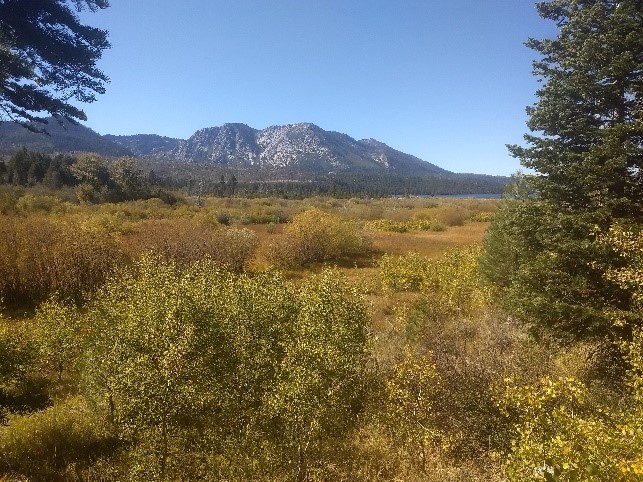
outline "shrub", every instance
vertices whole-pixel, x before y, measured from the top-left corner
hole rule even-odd
[[[56,212],[61,213],[65,211],[65,206],[58,197],[44,195],[26,194],[16,201],[16,209],[27,214],[37,212],[43,212],[47,213]]]
[[[88,292],[100,286],[113,269],[124,261],[124,257],[114,237],[101,228],[73,220],[57,220],[36,216],[24,218],[5,217],[0,224],[0,295],[4,295],[5,301],[27,303],[40,301],[55,292],[78,301]]]
[[[254,255],[258,242],[256,234],[247,228],[217,228],[192,219],[181,218],[177,219],[145,220],[139,223],[133,228],[133,232],[127,236],[128,250],[133,257],[139,256],[143,253],[150,251],[168,260],[172,260],[185,265],[208,257],[219,267],[234,271],[241,271],[250,261]]]
[[[72,306],[56,298],[52,297],[38,307],[34,321],[36,342],[39,352],[39,356],[41,364],[56,373],[59,382],[64,370],[71,370],[75,369],[84,347],[84,335],[81,331],[81,321],[78,311]]]
[[[619,409],[605,407],[590,398],[588,388],[574,378],[563,378],[553,379],[547,376],[536,385],[521,385],[506,379],[505,392],[499,403],[506,415],[515,421],[515,437],[510,454],[505,465],[506,474],[514,481],[552,480],[569,481],[615,480],[630,481],[639,480],[643,474],[643,428],[640,405]]]
[[[229,226],[232,222],[232,220],[230,214],[226,212],[221,212],[216,215],[216,219],[218,223],[222,225]]]
[[[10,214],[17,210],[16,205],[24,190],[23,188],[11,186],[6,186],[0,185],[0,215]]]
[[[446,230],[445,225],[434,220],[426,219],[416,219],[400,222],[396,222],[386,219],[378,219],[380,220],[369,221],[364,225],[369,229],[377,231],[392,232],[404,233],[410,231],[433,231],[437,232]]]
[[[419,291],[423,294],[427,308],[433,312],[433,316],[446,318],[456,315],[462,315],[467,316],[486,306],[490,300],[490,292],[478,281],[478,257],[481,249],[475,247],[461,249],[454,249],[449,251],[440,259],[432,260],[412,252],[404,256],[394,257],[386,255],[382,257],[378,264],[378,270],[383,289],[389,291]]]
[[[37,353],[30,331],[19,326],[8,326],[0,317],[0,426],[6,423],[8,413],[24,413],[42,408],[47,405],[48,399],[42,390],[42,383],[32,377],[36,369]]]
[[[404,222],[396,222],[386,219],[379,219],[366,222],[365,227],[372,230],[378,231],[403,233],[408,231],[408,224]]]
[[[467,218],[467,212],[463,208],[456,206],[445,206],[436,208],[435,218],[438,223],[448,226],[462,226]]]
[[[390,438],[408,454],[415,465],[419,466],[422,471],[426,473],[429,453],[433,452],[435,445],[440,446],[444,436],[437,427],[433,411],[441,386],[440,378],[430,353],[420,354],[408,348],[404,358],[395,366],[385,382],[384,399],[383,421]]]
[[[347,285],[338,272],[327,270],[298,289],[277,273],[268,272],[250,276],[217,271],[211,262],[201,262],[184,268],[147,255],[108,284],[94,302],[90,315],[96,321],[88,358],[87,391],[117,427],[122,437],[131,443],[130,474],[136,480],[179,480],[187,468],[205,464],[209,473],[243,472],[242,480],[254,480],[253,475],[268,468],[276,473],[299,474],[300,481],[330,447],[340,443],[359,418],[368,373],[367,312],[356,289]]]
[[[424,279],[427,275],[427,271],[430,267],[431,261],[415,252],[411,252],[406,255],[396,257],[385,255],[378,261],[378,271],[382,286],[385,291],[418,291]]]
[[[370,249],[370,244],[359,232],[355,224],[342,218],[314,208],[295,215],[286,227],[282,236],[269,247],[267,256],[270,261],[278,265],[300,265],[352,257],[367,253]]]
[[[458,316],[471,316],[478,312],[489,304],[491,299],[489,290],[480,283],[478,271],[478,260],[481,251],[479,247],[471,247],[462,249],[453,249],[449,251],[441,258],[433,262],[429,269],[425,273],[420,288],[436,318]]]

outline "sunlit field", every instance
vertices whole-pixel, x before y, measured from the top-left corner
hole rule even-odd
[[[627,435],[637,423],[616,407],[623,385],[607,375],[618,368],[610,357],[596,356],[602,345],[590,341],[562,347],[552,337],[537,337],[506,315],[497,301],[497,288],[481,280],[479,262],[488,227],[508,201],[459,199],[285,199],[193,198],[175,194],[171,205],[159,199],[101,204],[80,203],[62,193],[7,188],[2,193],[0,225],[0,295],[4,303],[0,327],[0,454],[1,480],[255,480],[436,481],[505,480],[508,472],[525,481],[552,424],[589,449],[560,447],[562,464],[569,453],[605,453],[605,460],[626,455]],[[619,465],[588,462],[590,470],[610,475],[623,466],[634,472],[638,466],[627,459]],[[613,437],[606,422],[592,417],[596,407],[624,426],[623,437]],[[587,417],[576,423],[579,412]]]
[[[409,316],[422,315],[428,262],[440,264],[446,253],[471,252],[478,246],[500,201],[441,199],[349,199],[313,198],[308,200],[205,198],[196,206],[194,198],[181,198],[171,206],[157,199],[109,204],[80,204],[55,192],[4,190],[0,228],[1,295],[4,302],[3,335],[8,358],[21,366],[8,366],[1,385],[7,401],[4,427],[0,428],[3,472],[41,480],[74,480],[78,472],[84,480],[119,480],[123,477],[176,479],[181,466],[210,480],[288,480],[294,474],[343,480],[391,480],[401,474],[411,480],[425,480],[430,472],[466,480],[472,473],[491,474],[478,459],[487,455],[477,449],[463,459],[439,448],[449,429],[428,445],[411,425],[403,435],[391,430],[398,423],[397,392],[391,392],[398,363],[409,363],[410,349],[426,351]],[[258,338],[280,329],[279,316],[297,316],[321,303],[307,318],[323,331],[336,315],[338,324],[361,322],[350,337],[321,339],[307,331],[315,350],[328,350],[329,363],[319,366],[305,353],[300,353],[298,373],[285,392],[272,393],[265,383],[285,383],[287,357],[273,355],[264,362],[248,351],[249,360],[217,375],[194,360],[188,370],[199,401],[212,396],[198,379],[202,376],[231,376],[240,381],[251,363],[267,363],[278,370],[250,389],[259,399],[246,407],[239,399],[238,416],[270,416],[260,399],[282,400],[273,410],[305,410],[298,405],[283,405],[301,384],[311,390],[299,394],[312,409],[305,422],[315,436],[304,439],[309,448],[292,451],[301,441],[291,418],[282,419],[280,431],[292,430],[293,439],[284,445],[258,425],[253,436],[231,422],[206,418],[210,409],[186,405],[184,414],[199,420],[207,440],[224,430],[231,437],[228,448],[206,444],[197,448],[187,443],[193,429],[177,419],[167,425],[154,420],[150,403],[160,396],[145,378],[123,385],[104,385],[105,376],[116,377],[127,368],[131,354],[109,351],[100,340],[113,335],[123,343],[132,336],[156,337],[159,344],[155,357],[172,357],[180,339],[165,338],[168,329],[178,337],[183,323],[198,329],[212,323],[230,323],[213,315],[170,315],[175,321],[153,336],[153,310],[163,308],[168,291],[180,289],[193,293],[192,311],[203,302],[239,313],[238,323],[252,320]],[[328,382],[348,387],[338,400],[316,398],[314,381],[323,371]],[[477,315],[485,311],[485,302],[468,293],[478,281],[469,279],[458,303]],[[183,276],[221,287],[198,296],[192,287],[174,288],[172,278]],[[292,313],[256,318],[262,311],[293,302]],[[352,361],[332,358],[335,349],[355,349]],[[439,316],[450,320],[460,309],[447,303]],[[121,310],[132,310],[129,327],[117,323]],[[104,324],[105,310],[115,309],[112,328]],[[179,380],[150,366],[150,376]],[[233,302],[226,290],[235,289],[241,305],[225,305]],[[251,460],[239,453],[258,443]],[[343,376],[328,364],[348,365]],[[418,282],[413,286],[399,282],[408,275]],[[144,412],[132,412],[135,401],[140,399]],[[260,286],[274,294],[272,298],[261,298]],[[253,349],[239,338],[237,351]],[[324,425],[336,417],[339,425],[332,430]],[[448,269],[468,269],[459,261]],[[150,297],[150,307],[137,293]],[[205,460],[218,470],[204,469]],[[282,344],[292,335],[281,333]],[[246,307],[248,295],[256,300]],[[103,405],[105,393],[112,402]]]

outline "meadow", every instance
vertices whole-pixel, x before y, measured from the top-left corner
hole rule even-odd
[[[413,198],[361,199],[310,198],[306,200],[221,198],[192,199],[178,195],[172,205],[157,199],[98,204],[79,203],[62,192],[8,188],[0,192],[0,296],[3,300],[0,335],[0,480],[110,480],[421,481],[531,480],[540,461],[535,431],[547,433],[546,418],[562,405],[561,424],[589,407],[618,400],[622,387],[609,386],[591,355],[597,346],[587,343],[561,348],[554,339],[536,338],[502,312],[493,287],[480,281],[478,261],[485,232],[504,200]],[[601,451],[607,462],[583,459],[579,469],[609,479],[616,469],[625,481],[638,467],[624,448],[627,438],[612,437]],[[597,434],[588,429],[560,442],[557,454],[578,453]]]

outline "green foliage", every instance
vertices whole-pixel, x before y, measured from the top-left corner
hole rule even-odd
[[[75,307],[53,296],[39,306],[34,320],[36,344],[39,352],[39,359],[42,365],[56,373],[59,382],[65,369],[74,372],[85,345],[84,335],[81,330],[81,316]]]
[[[470,247],[463,249],[454,249],[449,251],[432,265],[422,283],[421,288],[422,293],[428,298],[428,303],[434,306],[438,313],[443,313],[447,316],[471,316],[490,303],[489,291],[479,283],[478,268],[478,260],[480,253],[480,247]]]
[[[640,129],[642,120],[640,113],[640,84],[642,77],[643,28],[641,8],[637,0],[620,1],[582,2],[571,0],[553,0],[536,5],[542,17],[556,22],[561,29],[555,40],[529,40],[527,45],[543,56],[534,63],[534,73],[546,82],[537,93],[538,103],[529,110],[531,131],[543,132],[543,136],[527,135],[530,147],[524,148],[513,146],[511,151],[529,168],[537,170],[541,175],[534,179],[538,191],[543,198],[576,212],[604,209],[618,216],[639,215],[643,198],[638,172],[641,167]]]
[[[231,402],[230,388],[225,386],[225,375],[229,374],[235,359],[229,326],[222,324],[214,309],[221,295],[216,296],[229,279],[204,265],[194,272],[181,275],[175,266],[147,256],[137,263],[136,270],[121,274],[119,280],[108,284],[96,302],[92,315],[97,325],[94,343],[88,358],[89,385],[95,400],[107,410],[109,419],[115,424],[124,438],[151,448],[146,451],[152,460],[135,463],[135,471],[141,478],[166,479],[173,439],[184,434],[183,430],[199,425],[215,414],[220,414],[211,423],[224,423],[225,417],[233,415],[225,404]]]
[[[601,480],[620,481],[639,480],[643,474],[643,460],[641,456],[643,444],[640,406],[622,410],[603,407],[590,399],[588,389],[577,380],[570,378],[558,379],[544,378],[537,386],[520,386],[510,380],[506,381],[505,392],[500,404],[506,414],[516,421],[516,437],[504,469],[511,480],[521,481],[545,480],[550,481],[586,481]]]
[[[569,341],[590,338],[618,338],[622,331],[614,327],[605,311],[607,307],[626,311],[632,299],[629,292],[604,276],[606,272],[623,265],[623,260],[618,257],[612,248],[600,240],[610,224],[609,218],[600,213],[572,213],[558,210],[549,202],[537,200],[517,200],[510,202],[497,214],[485,240],[485,252],[481,260],[481,270],[486,279],[494,283],[502,297],[503,305],[510,313],[539,330],[554,333],[558,338]]]
[[[18,199],[15,205],[16,209],[22,213],[28,214],[33,213],[55,213],[60,214],[65,212],[66,208],[60,198],[54,196],[44,195],[38,195],[27,193]]]
[[[356,423],[361,412],[368,381],[368,345],[367,328],[368,316],[357,290],[348,286],[337,271],[326,269],[316,278],[310,281],[298,292],[299,311],[295,320],[292,337],[287,340],[284,356],[280,363],[274,388],[267,394],[265,412],[273,431],[273,440],[284,447],[279,463],[295,466],[296,480],[306,480],[308,472],[313,464],[319,464],[323,459],[323,450],[329,442],[337,444]]]
[[[0,473],[8,475],[11,480],[77,480],[78,475],[85,468],[92,465],[99,457],[109,455],[117,448],[118,442],[110,433],[105,425],[80,397],[73,397],[46,410],[28,415],[10,416],[8,427],[0,427]]]
[[[0,215],[5,215],[13,213],[16,209],[17,202],[21,196],[22,192],[22,188],[14,187],[0,186]]]
[[[537,134],[525,136],[528,147],[511,146],[510,151],[528,168],[538,173],[521,179],[523,196],[512,202],[495,221],[486,243],[487,257],[482,266],[488,277],[506,290],[506,306],[512,315],[568,341],[595,337],[616,339],[628,330],[616,330],[604,312],[606,307],[627,311],[631,301],[628,293],[603,275],[622,264],[611,249],[598,241],[616,218],[639,219],[642,211],[643,187],[640,176],[643,148],[639,139],[643,120],[640,114],[643,40],[641,3],[636,0],[587,2],[572,0],[552,0],[536,4],[541,17],[555,21],[560,30],[556,39],[529,40],[528,45],[542,56],[534,65],[534,72],[544,83],[537,93],[538,101],[529,111],[529,128]]]
[[[432,319],[448,318],[455,316],[470,316],[485,306],[490,300],[488,289],[480,284],[478,278],[478,258],[481,252],[477,246],[464,249],[454,249],[446,253],[442,258],[435,260],[422,257],[413,252],[399,257],[383,256],[378,265],[383,290],[396,291],[419,291],[423,294],[424,315],[430,315]]]
[[[434,408],[439,392],[442,388],[439,374],[433,361],[431,353],[419,354],[407,348],[404,359],[395,366],[390,376],[385,382],[384,423],[391,438],[406,450],[417,465],[426,473],[428,466],[428,459],[434,445],[441,446],[441,440],[444,436],[436,426]]]
[[[396,257],[385,255],[378,261],[378,271],[382,287],[386,291],[418,291],[429,271],[432,263],[430,259],[419,255],[415,252],[409,252],[407,255]]]
[[[366,222],[365,227],[372,230],[390,232],[404,233],[410,231],[434,231],[438,232],[446,229],[445,225],[437,221],[424,219],[419,219],[402,222],[395,222],[388,219],[379,219]]]
[[[524,386],[509,380],[505,380],[505,393],[498,403],[515,424],[515,435],[511,453],[506,463],[506,471],[512,480],[620,480],[627,481],[643,479],[643,398],[640,391],[643,386],[643,337],[640,327],[636,327],[619,345],[629,366],[626,384],[630,391],[620,395],[621,399],[618,405],[594,398],[589,388],[574,378],[543,378],[538,385]],[[612,228],[607,236],[601,237],[600,242],[613,248],[626,262],[622,267],[606,270],[605,277],[614,281],[622,288],[633,291],[634,313],[640,321],[643,264],[641,256],[641,235],[619,225]],[[628,324],[626,316],[633,314],[611,308],[605,314],[616,328]]]
[[[236,453],[247,450],[255,461],[280,472],[307,474],[309,454],[317,454],[330,442],[337,443],[356,422],[364,390],[367,359],[366,312],[355,290],[346,286],[337,272],[325,271],[318,279],[306,283],[298,292],[276,272],[237,276],[217,270],[210,260],[183,269],[157,258],[146,256],[105,286],[94,302],[89,314],[95,325],[86,364],[87,392],[116,427],[121,437],[133,444],[130,466],[133,479],[172,480],[188,469],[200,471],[207,460],[211,471],[258,470]]]
[[[15,153],[6,163],[2,163],[2,167],[0,171],[4,170],[4,174],[0,176],[0,184],[6,183],[18,186],[32,186],[40,184],[52,189],[59,189],[64,186],[70,186],[75,185],[75,180],[70,170],[73,159],[69,156],[58,154],[54,158],[38,152],[30,151],[23,147],[23,148]]]
[[[108,82],[108,77],[95,67],[104,49],[109,48],[106,31],[83,25],[71,7],[72,2],[79,11],[86,7],[92,11],[109,6],[106,0],[35,2],[24,0],[13,0],[0,4],[0,34],[2,66],[0,73],[0,107],[9,119],[26,125],[31,121],[45,121],[36,114],[43,112],[70,119],[87,120],[84,112],[69,102],[72,98],[81,102],[93,102],[96,93],[104,93],[104,83]],[[41,131],[31,125],[30,130]]]
[[[7,413],[12,412],[20,413],[28,411],[34,408],[40,408],[47,401],[43,399],[39,386],[34,385],[31,375],[35,368],[37,355],[34,343],[28,331],[17,327],[9,327],[0,317],[0,425],[7,422]]]

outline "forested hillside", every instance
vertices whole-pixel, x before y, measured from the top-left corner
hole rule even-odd
[[[508,181],[506,177],[477,175],[415,176],[411,177],[377,174],[326,175],[308,179],[295,171],[278,173],[287,179],[267,178],[256,172],[193,166],[171,165],[149,161],[143,161],[127,156],[115,159],[105,158],[92,153],[69,155],[60,154],[53,156],[22,148],[5,160],[0,159],[0,184],[49,188],[78,187],[76,192],[80,199],[98,202],[167,196],[169,190],[180,191],[187,195],[228,197],[233,196],[249,198],[267,196],[298,198],[323,195],[348,198],[353,197],[424,196],[451,194],[480,194],[499,195]]]

